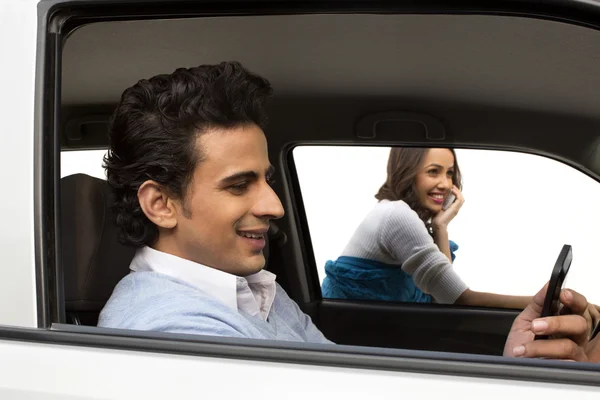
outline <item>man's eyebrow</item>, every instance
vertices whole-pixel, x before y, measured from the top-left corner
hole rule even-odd
[[[253,179],[251,180],[257,179],[258,175],[255,171],[242,171],[233,174],[222,179],[219,181],[223,184],[233,183],[234,182],[243,179]]]
[[[232,183],[239,180],[246,179],[254,180],[258,179],[258,173],[254,171],[242,171],[235,173],[224,178],[219,181],[224,184]],[[274,174],[274,168],[271,164],[265,172],[265,176],[269,177]]]

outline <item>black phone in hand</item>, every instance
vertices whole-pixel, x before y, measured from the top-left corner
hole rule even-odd
[[[561,292],[565,285],[566,279],[572,260],[572,246],[568,245],[563,245],[563,246],[552,271],[544,303],[541,314],[542,317],[558,316],[561,309],[561,303],[559,297]],[[548,335],[536,335],[535,340],[548,339]]]

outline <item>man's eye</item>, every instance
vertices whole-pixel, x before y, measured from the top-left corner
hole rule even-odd
[[[235,194],[242,194],[248,187],[248,183],[246,182],[242,183],[240,183],[229,187],[229,190]]]

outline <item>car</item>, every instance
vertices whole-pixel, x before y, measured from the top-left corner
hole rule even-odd
[[[436,304],[419,304],[327,299],[321,295],[321,263],[315,258],[316,236],[294,150],[302,147],[397,146],[444,147],[509,152],[544,158],[571,170],[597,188],[600,183],[600,76],[597,72],[600,20],[600,2],[538,0],[516,2],[304,1],[13,0],[2,3],[2,114],[4,145],[1,150],[4,213],[0,271],[0,398],[86,399],[224,397],[342,398],[462,396],[468,398],[527,397],[597,399],[600,382],[600,364],[501,357],[506,336],[519,310]],[[111,193],[102,176],[85,170],[90,162],[100,171],[110,115],[123,90],[141,79],[182,67],[216,62],[235,59],[269,79],[275,88],[267,132],[270,159],[279,172],[275,188],[288,212],[270,230],[267,267],[286,291],[335,345],[296,343],[97,328],[98,315],[119,279],[126,275],[134,251],[119,244],[111,217]],[[572,208],[595,207],[593,198],[584,203],[567,190],[563,191]],[[554,260],[560,247],[547,245],[542,249],[544,260]],[[536,277],[540,283],[548,278],[553,264],[543,261],[545,275]],[[595,227],[584,223],[585,237],[595,237]],[[556,216],[568,211],[557,207]]]

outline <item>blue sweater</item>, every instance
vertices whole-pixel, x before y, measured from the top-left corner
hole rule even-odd
[[[278,284],[274,302],[267,321],[233,309],[208,296],[200,290],[172,277],[154,272],[136,272],[128,275],[120,281],[100,315],[98,325],[100,327],[191,334],[305,342],[330,343],[316,327],[308,316],[302,312],[294,301],[290,299],[283,289]]]

